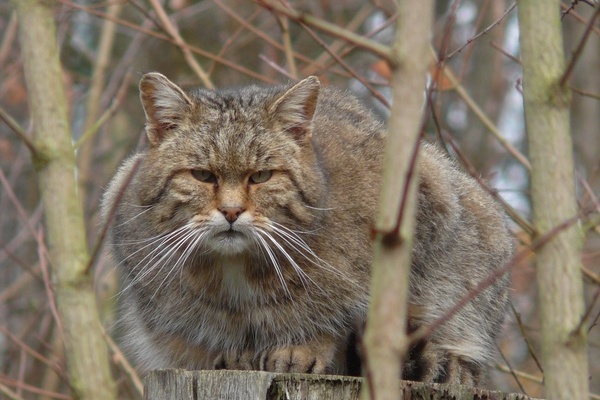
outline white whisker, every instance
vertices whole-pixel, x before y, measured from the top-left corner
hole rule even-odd
[[[298,275],[304,287],[306,287],[306,279],[310,280],[314,285],[318,287],[318,285],[302,270],[281,244],[266,231],[257,227],[257,231],[259,232],[271,241],[276,247],[284,256],[288,261],[294,270]]]
[[[153,209],[155,207],[153,206],[138,206],[146,209],[140,212],[132,217],[121,223],[115,226],[119,227],[123,226],[136,219],[147,212]]]
[[[296,251],[312,264],[341,277],[349,283],[353,283],[353,280],[337,268],[336,268],[318,256],[298,234],[284,226],[283,225],[271,222],[270,227],[274,233],[282,239],[292,248]]]
[[[173,246],[169,250],[158,262],[164,265],[169,264],[178,251],[184,246],[189,239],[197,235],[198,235],[198,231],[194,229],[190,229],[190,230],[186,232],[184,236]],[[177,259],[172,265],[168,272],[158,286],[155,291],[151,298],[153,299],[174,271],[181,267],[182,269],[189,254],[189,246]],[[163,258],[168,257],[165,259]]]
[[[293,299],[286,283],[279,264],[276,259],[269,245],[263,237],[259,235],[254,236],[259,240],[262,246],[267,253],[272,263],[279,280],[283,287],[284,291],[289,298]]]
[[[131,280],[127,286],[121,289],[118,295],[120,295],[131,288],[134,285],[144,279],[157,268],[160,268],[160,261],[164,259],[165,254],[163,252],[166,247],[170,250],[170,246],[165,246],[166,243],[170,241],[179,241],[182,235],[186,235],[194,224],[187,224],[169,233],[153,237],[149,239],[149,243],[134,252],[120,262],[119,265],[124,264],[127,260],[149,247],[156,244],[154,248],[133,266],[129,269],[128,267],[129,273],[138,269],[141,271]],[[152,262],[158,257],[160,257],[158,262]]]

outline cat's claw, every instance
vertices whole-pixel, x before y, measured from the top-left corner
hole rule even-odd
[[[308,346],[293,346],[289,347],[277,349],[261,357],[261,369],[274,372],[299,373],[306,373],[323,374],[332,373],[332,367],[333,357],[329,354],[320,352]]]

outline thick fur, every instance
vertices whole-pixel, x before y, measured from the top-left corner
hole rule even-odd
[[[110,228],[111,250],[122,272],[122,322],[125,349],[142,371],[171,367],[194,369],[229,368],[291,372],[346,373],[346,351],[366,317],[372,256],[370,234],[377,208],[385,127],[349,93],[322,87],[314,76],[293,86],[216,91],[199,90],[186,93],[162,75],[155,73],[145,75],[140,85],[142,102],[147,116],[148,149],[128,159],[112,181],[101,205],[105,219],[120,192],[124,193]],[[420,177],[415,244],[410,286],[411,328],[433,322],[488,275],[509,260],[513,249],[503,213],[486,192],[432,145],[422,143],[420,157]],[[507,301],[507,278],[503,278],[476,298],[425,342],[414,347],[405,366],[405,376],[417,380],[479,384],[492,357]],[[137,162],[140,166],[129,186],[123,187]]]

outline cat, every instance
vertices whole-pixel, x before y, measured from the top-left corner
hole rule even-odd
[[[101,205],[103,219],[110,222],[109,239],[112,254],[122,273],[121,320],[124,348],[142,373],[161,368],[210,369],[218,368],[330,374],[356,373],[354,345],[366,318],[372,258],[371,231],[378,205],[386,126],[348,92],[324,86],[313,75],[293,85],[212,91],[199,89],[186,92],[159,73],[147,73],[140,81],[141,99],[147,120],[148,149],[128,158],[109,184]],[[431,323],[513,255],[512,241],[503,211],[480,185],[456,166],[436,145],[423,142],[420,149],[420,172],[414,248],[410,284],[409,327],[414,328]],[[447,382],[477,385],[484,381],[486,365],[491,361],[508,299],[508,276],[502,277],[424,341],[413,346],[404,365],[403,378],[431,382]]]

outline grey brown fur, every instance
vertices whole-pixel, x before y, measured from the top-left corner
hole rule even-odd
[[[293,86],[216,91],[198,90],[186,93],[159,73],[149,73],[140,81],[141,96],[147,118],[148,150],[128,158],[110,184],[102,204],[104,219],[122,190],[123,196],[110,227],[111,250],[122,272],[122,321],[124,346],[142,372],[160,368],[210,369],[214,368],[257,369],[280,372],[346,373],[348,369],[347,351],[365,319],[372,257],[370,233],[377,207],[385,127],[350,94],[321,85],[316,77],[310,77]],[[411,328],[433,322],[489,274],[509,260],[513,249],[502,211],[476,181],[462,172],[433,145],[422,143],[420,155],[420,180],[409,315]],[[427,340],[413,348],[404,370],[405,377],[427,381],[481,384],[486,364],[491,360],[508,297],[506,276],[476,298]],[[141,163],[129,186],[123,187],[136,161]]]

